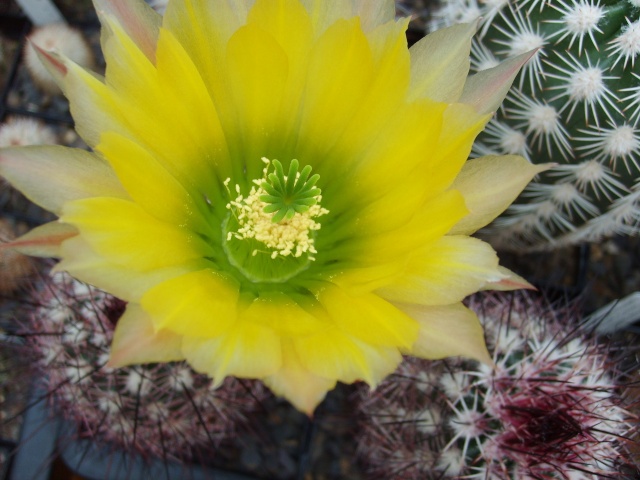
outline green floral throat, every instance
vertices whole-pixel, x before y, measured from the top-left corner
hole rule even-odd
[[[320,188],[315,186],[320,177],[316,174],[311,176],[312,168],[307,165],[299,172],[299,162],[295,159],[291,161],[286,176],[281,162],[264,158],[263,178],[254,180],[249,194],[244,196],[239,185],[235,186],[235,196],[226,206],[229,212],[223,224],[223,246],[231,264],[237,268],[250,280],[256,282],[284,282],[306,268],[309,263],[315,260],[314,256],[317,252],[314,245],[315,234],[322,226],[315,219],[330,212],[319,205],[322,198]],[[230,178],[224,181],[230,196],[234,196],[229,188]],[[273,172],[269,172],[271,166],[275,167]]]

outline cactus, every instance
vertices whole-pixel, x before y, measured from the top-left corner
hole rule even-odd
[[[361,393],[359,452],[372,478],[416,479],[469,478],[504,480],[529,478],[544,479],[580,479],[619,478],[621,466],[630,462],[624,445],[634,432],[629,423],[632,417],[619,393],[617,363],[610,361],[608,347],[574,329],[567,335],[567,320],[575,320],[572,308],[551,309],[540,298],[522,294],[477,295],[470,301],[484,324],[496,368],[467,361],[429,361],[407,358],[397,372],[372,393]]]
[[[11,117],[4,123],[0,125],[0,148],[33,145],[52,145],[57,143],[57,135],[50,127],[39,121],[25,117]]]
[[[486,233],[500,248],[540,250],[583,241],[595,241],[610,234],[636,234],[640,225],[640,76],[637,72],[637,57],[640,52],[640,1],[632,0],[442,0],[432,17],[431,28],[482,18],[472,46],[471,71],[479,71],[493,66],[503,59],[534,49],[538,50],[516,80],[501,109],[475,144],[472,156],[500,153],[518,153],[535,163],[554,162],[559,165],[535,179],[520,197]]]
[[[0,124],[0,149],[6,147],[17,147],[33,145],[52,145],[58,143],[58,136],[54,130],[42,122],[28,117],[10,117],[5,122]],[[10,212],[14,214],[19,212],[24,213],[29,210],[32,211],[37,208],[7,182],[4,178],[0,177],[0,211],[3,214]],[[0,278],[2,275],[2,258],[9,258],[10,254],[6,253],[0,251]],[[0,235],[0,241],[7,241],[8,237],[4,238]],[[24,219],[28,216],[24,214]]]
[[[34,295],[33,302],[38,305],[22,333],[32,351],[40,355],[39,366],[44,389],[62,413],[77,426],[77,435],[82,438],[90,438],[96,442],[150,458],[185,461],[224,456],[216,447],[234,438],[247,424],[249,415],[262,407],[261,403],[268,395],[267,389],[257,382],[245,382],[229,377],[217,388],[208,377],[195,372],[182,362],[176,363],[141,365],[115,369],[108,367],[109,347],[117,320],[124,310],[123,302],[94,288],[74,280],[66,274],[56,274]]]

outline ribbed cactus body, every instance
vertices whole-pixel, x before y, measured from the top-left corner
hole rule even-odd
[[[434,13],[433,28],[482,17],[472,51],[472,72],[492,67],[502,60],[535,49],[539,49],[519,75],[501,109],[474,145],[472,155],[514,153],[521,154],[535,163],[554,162],[557,167],[538,176],[501,218],[487,231],[500,247],[542,249],[562,244],[596,240],[614,233],[637,234],[640,219],[640,69],[640,0],[489,0],[479,3],[475,0],[441,0],[440,9]]]

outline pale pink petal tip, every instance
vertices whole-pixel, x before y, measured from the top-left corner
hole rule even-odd
[[[119,368],[127,365],[160,362],[178,361],[184,359],[182,352],[182,337],[165,330],[155,331],[152,320],[144,310],[138,305],[130,303],[117,323],[111,347],[111,352],[107,367],[112,368]]]
[[[24,235],[12,241],[0,245],[0,250],[5,249],[13,249],[21,253],[32,256],[43,257],[55,257],[59,256],[59,250],[62,242],[77,235],[78,231],[73,226],[55,221],[35,228]]]

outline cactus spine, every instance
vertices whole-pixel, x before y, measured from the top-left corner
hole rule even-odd
[[[556,162],[558,167],[540,175],[508,210],[487,232],[499,247],[515,249],[547,249],[556,245],[597,240],[609,234],[636,234],[640,223],[640,75],[638,71],[640,48],[640,3],[636,0],[477,0],[441,0],[440,8],[433,15],[432,28],[483,17],[472,50],[471,69],[477,71],[492,67],[499,61],[533,49],[538,51],[516,80],[501,109],[475,144],[472,156],[500,153],[518,153],[535,163]]]
[[[361,393],[361,429],[359,439],[359,452],[372,478],[416,479],[472,478],[501,480],[522,479],[569,479],[592,480],[603,478],[619,478],[621,465],[630,463],[625,444],[633,434],[632,417],[619,394],[617,365],[609,360],[608,347],[577,331],[567,334],[567,322],[575,319],[571,308],[552,309],[540,299],[526,294],[492,294],[473,297],[471,307],[477,311],[485,328],[496,369],[470,361],[430,361],[407,358],[395,373],[374,391]]]
[[[247,426],[250,414],[262,408],[261,402],[268,396],[268,391],[258,382],[243,383],[230,377],[216,388],[208,377],[195,372],[182,362],[176,363],[140,365],[114,369],[108,365],[109,349],[115,325],[126,306],[123,302],[101,291],[73,279],[65,274],[57,274],[34,294],[33,302],[38,305],[23,333],[33,351],[38,354],[43,387],[65,417],[76,424],[76,435],[148,458],[181,461],[203,458],[224,457],[217,446],[232,439]]]

